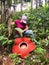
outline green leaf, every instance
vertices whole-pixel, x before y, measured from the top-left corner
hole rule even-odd
[[[1,44],[3,45],[7,44],[7,41],[5,41]]]
[[[9,58],[10,57],[13,59],[19,56],[16,54],[9,54]]]
[[[13,41],[14,40],[8,40],[8,44],[11,44]]]
[[[23,32],[23,30],[19,28],[15,28],[15,30],[17,30],[19,32]]]
[[[23,30],[19,28],[15,28],[15,30],[17,30],[22,38],[23,35],[22,34]]]
[[[47,47],[49,43],[49,42],[47,39],[46,44]]]
[[[38,48],[36,48],[35,52],[37,53],[44,54],[46,50],[40,47]]]

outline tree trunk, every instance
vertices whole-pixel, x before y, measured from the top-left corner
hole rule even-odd
[[[45,0],[45,4],[47,1],[48,0]]]
[[[31,10],[32,12],[32,8],[33,0],[31,0]]]
[[[21,0],[21,13],[22,11],[23,1]]]
[[[4,20],[6,23],[6,15],[5,10],[6,12],[5,4],[5,0],[3,4],[4,8]]]
[[[39,0],[39,5],[41,8],[42,4],[41,0]]]
[[[5,1],[1,1],[1,9],[2,13],[1,18],[2,16],[2,22],[5,22],[6,20],[5,8]]]
[[[49,0],[48,1],[48,7],[49,5]]]
[[[38,0],[34,0],[36,1],[36,10],[38,7]]]

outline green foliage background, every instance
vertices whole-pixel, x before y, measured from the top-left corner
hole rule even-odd
[[[27,22],[28,22],[29,29],[32,29],[35,36],[35,37],[36,40],[35,41],[38,41],[34,43],[36,44],[36,49],[32,53],[30,53],[30,56],[29,56],[23,60],[23,61],[26,65],[32,65],[33,64],[33,65],[36,65],[36,63],[41,63],[41,65],[45,65],[45,63],[49,62],[49,59],[47,59],[45,55],[46,55],[46,49],[45,49],[45,46],[48,46],[49,45],[49,7],[41,7],[42,8],[34,9],[34,10],[32,10],[32,11],[30,10],[30,11],[24,11],[23,14],[25,14],[27,16]],[[4,23],[3,24],[0,24],[0,44],[1,46],[6,46],[6,47],[9,50],[11,49],[11,45],[14,44],[13,41],[14,38],[11,38],[11,40],[8,39],[7,35],[8,36],[8,29],[7,26]],[[17,64],[21,63],[21,61],[18,55],[15,55],[10,53],[10,56],[14,61]],[[14,20],[19,19],[22,16],[22,13],[21,12],[16,12],[13,14],[12,18],[14,22]],[[45,41],[45,38],[47,38],[47,40]],[[13,37],[15,36],[12,34]],[[13,29],[15,28],[13,27]],[[32,39],[32,40],[34,40]],[[37,43],[37,42],[39,42]],[[13,33],[14,33],[14,32]],[[9,47],[10,47],[10,48]],[[38,61],[37,61],[38,60]]]

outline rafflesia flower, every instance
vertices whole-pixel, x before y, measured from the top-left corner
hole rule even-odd
[[[21,58],[26,58],[24,57],[28,56],[29,53],[33,51],[36,47],[35,43],[31,41],[31,39],[27,37],[23,37],[25,38],[17,38],[14,40],[14,44],[15,44],[12,48],[12,52],[20,55]]]

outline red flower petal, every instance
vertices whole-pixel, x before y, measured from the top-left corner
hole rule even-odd
[[[23,58],[27,57],[29,54],[30,53],[25,53],[23,54],[19,57]]]
[[[27,50],[30,52],[34,50],[35,50],[36,46],[34,42],[31,42],[28,46],[29,49]]]
[[[22,42],[22,38],[16,38],[14,41],[15,44],[20,44],[18,43]]]
[[[25,42],[30,43],[30,38],[26,37],[24,37],[23,40]]]
[[[15,44],[12,48],[12,52],[18,54],[19,54],[20,51],[18,46],[16,45]]]
[[[22,57],[20,58],[24,58],[29,54],[28,50],[24,50],[19,47],[19,45],[14,45],[12,48],[12,52],[20,55]]]
[[[15,44],[16,44],[18,45],[14,45],[12,48],[12,52],[17,54],[21,54],[19,55],[23,58],[26,57],[29,53],[29,52],[33,51],[36,47],[35,43],[30,40],[30,38],[25,38],[27,37],[23,38],[16,38],[15,40]]]
[[[30,38],[26,37],[24,37],[23,40],[27,40],[30,41]]]

